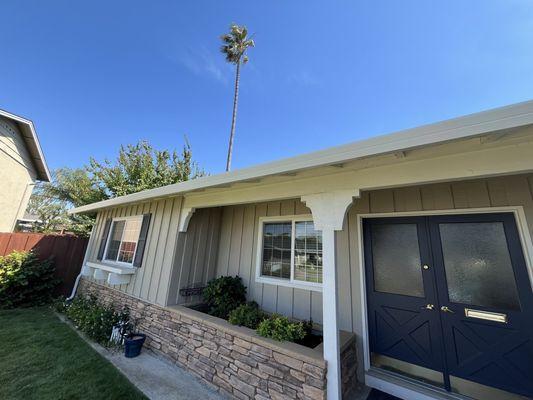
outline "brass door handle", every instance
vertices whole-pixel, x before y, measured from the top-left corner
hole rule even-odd
[[[421,308],[421,309],[432,310],[434,309],[434,305],[432,304],[428,304],[422,307]]]
[[[450,313],[454,313],[455,312],[448,307],[446,306],[441,306],[441,311]]]

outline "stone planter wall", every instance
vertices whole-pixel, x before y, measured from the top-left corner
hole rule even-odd
[[[240,399],[326,399],[326,364],[322,357],[321,351],[286,342],[277,342],[258,336],[254,331],[247,328],[234,326],[223,320],[181,306],[163,307],[135,298],[120,291],[82,279],[77,293],[94,293],[102,302],[120,307],[127,304],[134,319],[138,319],[138,329],[147,335],[145,346],[152,351],[165,357],[192,373],[227,396]],[[355,347],[353,341],[344,344],[341,356],[343,368],[343,393],[349,390],[355,380]]]

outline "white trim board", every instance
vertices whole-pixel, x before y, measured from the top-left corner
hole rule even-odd
[[[444,393],[431,385],[418,382],[414,384],[403,378],[390,379],[388,374],[371,366],[368,333],[367,298],[366,293],[366,282],[364,252],[363,222],[364,218],[383,218],[407,216],[455,215],[464,214],[479,214],[511,212],[515,215],[515,219],[530,279],[530,284],[533,289],[533,244],[523,206],[504,206],[502,207],[491,207],[460,209],[446,209],[438,210],[380,213],[366,213],[357,215],[358,243],[359,262],[360,272],[359,276],[361,293],[361,334],[363,349],[363,357],[365,384],[369,386],[401,398],[426,400],[435,399],[467,399],[465,397],[447,393],[449,395],[444,397]],[[427,395],[429,388],[434,392],[433,396]]]
[[[528,101],[418,127],[326,149],[294,157],[241,169],[135,193],[79,207],[68,211],[72,213],[81,213],[128,203],[140,202],[163,197],[179,195],[196,190],[225,186],[239,182],[244,182],[275,175],[291,174],[297,171],[323,166],[340,165],[345,162],[368,157],[391,153],[395,153],[461,139],[476,137],[494,132],[525,126],[533,124],[533,101]]]

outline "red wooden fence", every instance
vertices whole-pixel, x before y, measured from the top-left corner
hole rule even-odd
[[[70,295],[72,289],[76,278],[80,271],[88,241],[88,238],[79,237],[67,235],[49,235],[33,233],[0,233],[0,256],[9,254],[14,250],[22,251],[25,250],[34,250],[40,259],[53,258],[57,277],[63,281],[58,288],[58,293],[66,296]]]

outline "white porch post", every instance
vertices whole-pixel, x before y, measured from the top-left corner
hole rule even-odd
[[[340,400],[342,395],[341,390],[341,377],[338,320],[337,270],[336,265],[336,245],[335,232],[343,229],[343,224],[346,213],[353,201],[353,197],[358,197],[360,193],[356,190],[352,191],[345,190],[302,196],[302,200],[312,211],[315,228],[322,231],[323,253],[323,322],[324,358],[327,363],[327,400]]]

